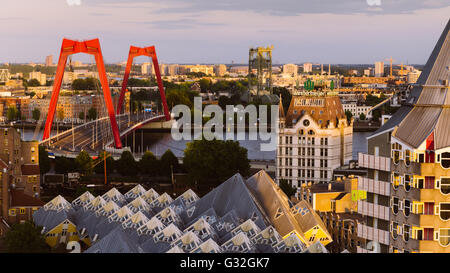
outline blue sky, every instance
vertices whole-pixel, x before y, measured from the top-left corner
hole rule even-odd
[[[425,63],[442,30],[449,19],[450,1],[446,0],[248,0],[166,0],[162,1],[140,0],[15,0],[2,3],[0,11],[0,62],[43,62],[46,55],[53,54],[56,62],[63,37],[80,40],[100,37],[105,62],[126,61],[129,45],[144,46],[155,45],[161,63],[247,63],[249,47],[274,45],[273,58],[275,63],[300,63],[304,62],[325,63],[372,63],[392,56],[396,63]],[[90,58],[77,55],[74,60],[92,61]],[[143,57],[137,61],[147,61]]]

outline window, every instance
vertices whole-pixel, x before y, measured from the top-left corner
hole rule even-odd
[[[448,229],[439,229],[439,242],[441,246],[445,247],[449,245],[450,241],[450,229],[446,228]]]
[[[395,173],[395,171],[392,175],[392,184],[394,189],[397,189],[401,183],[401,178],[398,173]]]
[[[434,234],[434,229],[432,228],[424,228],[423,240],[433,240]]]
[[[406,174],[404,180],[404,187],[406,192],[409,192],[411,188],[411,175]]]
[[[401,149],[402,151],[402,147],[401,145],[397,143],[393,143],[392,145],[392,149],[391,156],[393,160],[394,164],[398,164],[399,162],[402,158],[402,154]]]
[[[391,225],[391,234],[393,238],[393,239],[397,239],[398,235],[398,232],[399,226],[397,222],[392,222]]]
[[[410,215],[411,209],[411,201],[406,199],[404,201],[404,207],[403,212],[406,217],[408,217]]]
[[[309,130],[308,133],[308,135],[314,135],[315,134],[313,130]]]
[[[20,214],[25,214],[26,212],[25,208],[20,208],[19,212],[20,210]]]
[[[405,153],[405,164],[408,166],[410,166],[411,160],[411,152],[410,150],[406,150]]]
[[[410,235],[410,226],[408,225],[404,225],[403,228],[403,237],[404,241],[407,241],[405,242],[409,241]]]
[[[309,126],[310,123],[308,119],[306,119],[303,121],[303,125],[306,127]]]
[[[434,213],[434,202],[426,202],[424,203],[424,207],[423,214],[426,215],[433,215]]]
[[[450,152],[444,152],[443,154],[442,152],[441,161],[441,165],[442,167],[448,169],[446,168],[450,168]]]
[[[442,220],[446,221],[450,219],[450,203],[440,203],[439,206],[439,215]]]
[[[450,193],[450,178],[441,178],[440,186],[440,190],[442,194],[446,194],[445,195]]]
[[[16,209],[9,209],[9,216],[16,216]]]
[[[392,197],[391,202],[391,206],[392,210],[395,215],[398,213],[399,209],[399,198],[397,197]]]

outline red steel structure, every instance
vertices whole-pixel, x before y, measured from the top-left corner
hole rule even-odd
[[[122,87],[116,112],[118,114],[120,114],[123,103],[125,93],[132,65],[133,59],[139,56],[147,56],[152,58],[153,65],[155,70],[156,77],[164,110],[164,114],[166,121],[170,120],[170,116],[166,99],[163,85],[162,81],[158,62],[156,52],[154,46],[145,47],[143,48],[132,46],[130,46],[126,69],[125,72]]]
[[[111,94],[107,79],[106,73],[99,40],[95,39],[86,41],[76,41],[67,39],[63,39],[60,55],[53,87],[51,100],[50,103],[44,131],[43,140],[48,139],[50,135],[52,125],[56,109],[60,89],[68,56],[73,54],[82,53],[86,53],[95,56],[98,72],[103,91],[106,106],[108,111],[116,148],[120,149],[122,146],[111,96]]]

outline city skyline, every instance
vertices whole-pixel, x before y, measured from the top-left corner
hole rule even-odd
[[[273,63],[294,63],[313,62],[339,64],[364,63],[373,63],[392,56],[398,63],[423,64],[437,39],[448,18],[450,6],[446,1],[407,1],[373,1],[328,1],[318,4],[305,1],[284,1],[275,7],[266,1],[255,3],[251,1],[244,2],[228,1],[224,3],[169,1],[162,3],[147,1],[62,0],[58,1],[44,0],[38,2],[25,0],[19,4],[15,2],[4,3],[0,15],[0,22],[7,22],[10,27],[0,30],[1,37],[7,37],[0,46],[0,62],[20,63],[43,62],[46,55],[53,55],[56,63],[63,37],[81,40],[99,37],[106,63],[124,62],[130,44],[140,46],[155,45],[162,63],[247,63],[248,47],[274,45]],[[88,56],[76,55],[73,60],[91,61]],[[23,9],[25,3],[30,9]]]

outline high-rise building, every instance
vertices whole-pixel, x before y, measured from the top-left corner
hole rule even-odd
[[[304,73],[308,73],[312,72],[312,63],[304,63],[303,66],[303,71]]]
[[[337,95],[326,92],[315,91],[314,94],[303,92],[293,96],[286,116],[280,101],[279,133],[276,159],[277,169],[277,183],[282,179],[287,180],[290,185],[297,187],[307,182],[318,183],[325,183],[332,179],[333,170],[348,163],[352,158],[352,149],[353,121],[348,122],[340,101]]]
[[[152,64],[148,62],[147,63],[143,63],[141,66],[141,74],[143,75],[147,75],[151,72],[150,71],[149,67],[153,65]]]
[[[294,64],[286,64],[284,65],[283,66],[283,74],[285,74],[293,76],[297,76],[298,72],[298,66]]]
[[[375,62],[375,68],[374,72],[375,77],[383,77],[384,75],[384,62]]]
[[[368,154],[358,154],[359,167],[368,168],[368,178],[362,178],[358,183],[358,189],[367,191],[367,200],[358,202],[358,210],[365,219],[363,224],[358,224],[358,235],[366,240],[366,244],[358,248],[358,252],[366,252],[374,247],[381,252],[449,252],[450,236],[450,202],[448,195],[450,191],[450,129],[448,120],[450,119],[449,85],[449,74],[447,66],[450,62],[450,21],[449,21],[427,62],[417,82],[406,101],[382,127],[368,137]]]
[[[46,56],[45,63],[45,64],[48,68],[48,66],[53,66],[53,55],[48,55],[50,56]]]
[[[450,123],[450,97],[449,84],[450,76],[448,66],[450,62],[450,20],[449,20],[422,72],[408,99],[408,105],[404,106],[409,112],[395,127],[391,136],[391,172],[392,182],[390,205],[390,252],[433,252],[437,253],[450,252]],[[390,119],[394,119],[399,115],[395,115]]]
[[[179,73],[178,69],[179,65],[177,64],[170,64],[172,65],[167,65],[167,75],[172,76],[177,75]]]
[[[408,72],[407,76],[407,80],[408,84],[412,84],[416,83],[421,73],[421,71],[417,70],[413,70],[415,71]]]
[[[227,72],[227,68],[226,65],[222,64],[219,64],[214,66],[214,72],[216,76],[220,77],[224,76]]]
[[[41,85],[45,85],[47,80],[46,74],[40,72],[34,71],[29,73],[29,79],[35,79],[39,81]]]

